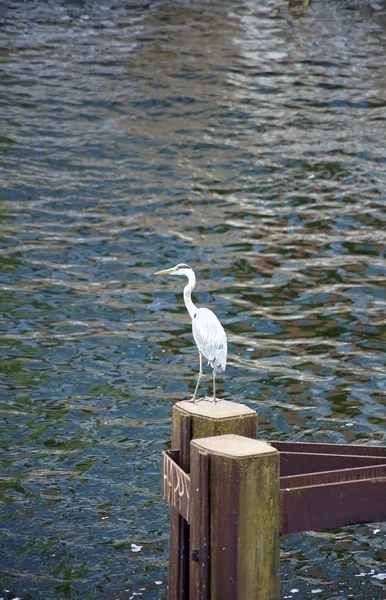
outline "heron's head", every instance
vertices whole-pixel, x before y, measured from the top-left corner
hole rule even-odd
[[[193,272],[192,268],[188,265],[184,263],[180,263],[175,266],[174,267],[159,271],[154,273],[154,275],[173,275],[184,276],[188,276],[190,275],[188,274]]]

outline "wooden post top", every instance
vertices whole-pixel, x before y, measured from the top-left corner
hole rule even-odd
[[[248,458],[258,456],[274,454],[278,454],[278,450],[266,442],[233,434],[227,434],[225,435],[195,439],[191,443],[202,450],[206,450],[212,454],[220,455],[233,458]]]
[[[175,404],[174,408],[194,416],[204,417],[213,420],[223,420],[249,416],[256,414],[257,412],[243,404],[224,400],[220,400],[216,402],[202,401],[197,403],[186,401],[181,401]]]

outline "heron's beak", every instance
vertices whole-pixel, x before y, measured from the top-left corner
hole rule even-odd
[[[173,272],[174,268],[168,268],[170,269],[161,270],[157,272],[153,273],[153,275],[164,275],[171,274]]]

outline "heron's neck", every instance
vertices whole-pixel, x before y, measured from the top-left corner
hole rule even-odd
[[[193,302],[191,298],[191,294],[194,288],[195,288],[196,280],[194,272],[191,271],[186,274],[189,280],[183,291],[183,295],[185,304],[191,318],[193,319],[196,312],[197,312],[197,308]]]

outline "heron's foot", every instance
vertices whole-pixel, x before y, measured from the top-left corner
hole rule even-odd
[[[206,396],[204,399],[205,401],[213,403],[217,402],[217,399],[212,396],[210,397]]]
[[[202,398],[197,398],[193,396],[191,399],[187,400],[187,402],[191,402],[196,404],[197,403],[206,399]]]
[[[185,401],[187,402],[191,402],[196,404],[200,402],[204,402],[216,403],[220,401],[220,399],[216,398],[212,397],[214,396],[208,397],[210,396],[207,396],[203,397],[193,397],[190,399]]]

